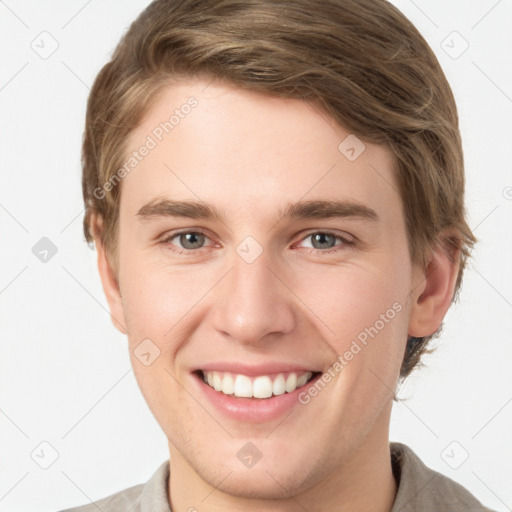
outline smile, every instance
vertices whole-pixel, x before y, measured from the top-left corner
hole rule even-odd
[[[297,389],[305,385],[312,380],[317,372],[287,372],[270,375],[262,375],[250,377],[242,374],[237,374],[229,372],[211,371],[200,371],[200,375],[205,383],[216,391],[224,394],[242,398],[251,398],[264,399],[293,392]]]

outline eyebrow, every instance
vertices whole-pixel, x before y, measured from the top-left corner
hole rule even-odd
[[[361,203],[352,201],[320,200],[312,200],[290,203],[278,213],[278,219],[311,219],[346,218],[350,217],[375,221],[379,220],[377,213],[371,208]],[[213,205],[204,202],[188,201],[178,201],[162,198],[156,198],[139,209],[137,216],[143,221],[161,217],[183,217],[195,219],[213,219],[222,220],[223,216]]]

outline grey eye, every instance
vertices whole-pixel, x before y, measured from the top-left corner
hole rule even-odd
[[[323,233],[319,232],[308,236],[312,240],[312,244],[315,249],[320,249],[331,248],[335,246],[337,237],[333,235],[327,233]]]
[[[185,233],[179,234],[179,241],[183,248],[188,249],[194,249],[201,248],[204,244],[205,239],[205,235],[201,233],[195,232]]]

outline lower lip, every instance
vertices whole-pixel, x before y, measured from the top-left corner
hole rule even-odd
[[[239,421],[254,422],[260,423],[277,419],[290,411],[295,406],[305,407],[299,401],[299,395],[310,387],[321,375],[320,373],[305,385],[292,392],[264,399],[237,397],[233,395],[227,395],[221,392],[216,391],[203,381],[202,377],[196,374],[193,375],[201,391],[213,405],[215,408],[225,415]]]

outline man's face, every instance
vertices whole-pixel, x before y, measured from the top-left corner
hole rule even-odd
[[[307,489],[329,475],[342,473],[356,455],[387,442],[390,408],[407,337],[414,269],[410,262],[403,212],[388,150],[360,142],[307,102],[261,95],[222,84],[190,80],[168,88],[129,139],[129,154],[145,145],[151,149],[122,181],[119,226],[119,282],[122,306],[118,313],[127,327],[133,369],[144,397],[170,442],[171,464],[181,461],[211,485],[233,494],[274,498]],[[216,209],[220,218],[195,215],[197,208],[184,208],[180,217],[170,205],[150,208],[161,201],[190,202]],[[303,202],[338,202],[338,215],[331,215],[334,207],[299,207]],[[175,113],[168,134],[161,126]],[[296,205],[289,216],[284,216],[289,205]]]

